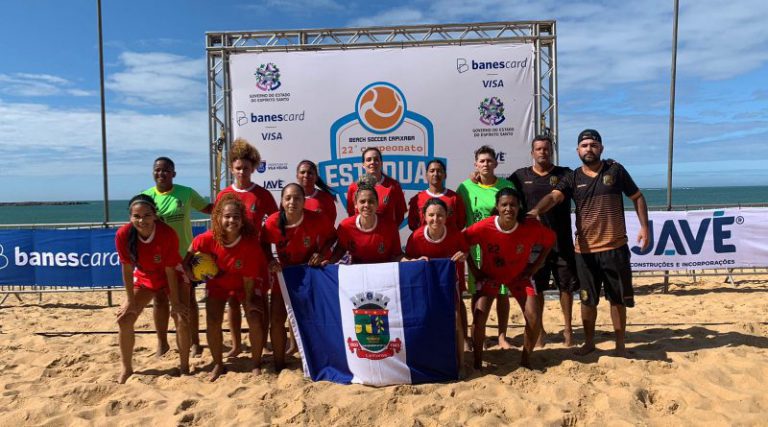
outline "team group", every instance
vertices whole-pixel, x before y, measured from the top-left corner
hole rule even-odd
[[[270,192],[252,181],[252,174],[261,160],[257,150],[241,138],[233,143],[228,156],[234,184],[219,193],[211,205],[191,188],[174,183],[175,167],[172,160],[161,156],[152,165],[155,185],[129,202],[130,222],[117,230],[116,243],[127,299],[118,312],[119,338],[123,369],[118,381],[123,383],[133,374],[134,325],[143,308],[153,301],[159,356],[169,350],[167,336],[169,317],[174,318],[182,374],[189,373],[189,356],[202,354],[192,271],[196,252],[212,255],[220,272],[206,281],[206,335],[213,362],[211,381],[225,372],[222,323],[227,311],[233,346],[226,358],[241,353],[241,306],[247,320],[254,374],[259,374],[268,333],[271,341],[275,371],[280,371],[293,347],[285,330],[286,310],[276,276],[283,266],[306,264],[317,267],[333,263],[380,263],[448,258],[456,262],[458,294],[471,293],[472,325],[470,329],[463,298],[456,298],[465,349],[473,352],[475,369],[482,368],[486,323],[492,303],[496,301],[499,347],[512,348],[506,334],[512,295],[525,317],[525,332],[520,364],[529,368],[531,351],[544,344],[542,320],[544,293],[552,277],[560,295],[566,346],[575,346],[571,321],[573,293],[579,291],[585,342],[575,352],[583,355],[595,350],[594,333],[601,290],[609,302],[617,356],[625,356],[626,307],[635,306],[624,217],[623,194],[633,202],[640,224],[638,244],[648,246],[648,217],[645,199],[623,166],[612,160],[602,160],[603,144],[599,132],[587,128],[577,137],[577,152],[583,164],[574,170],[552,164],[553,144],[549,136],[536,136],[531,143],[532,166],[519,169],[507,179],[495,175],[496,152],[486,145],[474,151],[475,172],[454,191],[445,188],[446,165],[434,159],[427,166],[428,189],[416,194],[407,205],[399,182],[382,173],[383,159],[378,148],[366,148],[361,157],[366,174],[347,189],[347,218],[336,224],[335,195],[319,177],[316,164],[305,159],[296,166],[296,182],[283,187],[278,207]],[[192,239],[190,209],[211,214],[211,229]],[[397,227],[407,216],[411,234],[403,251]],[[571,199],[575,205],[575,242],[571,228]],[[469,269],[465,282],[464,265]]]

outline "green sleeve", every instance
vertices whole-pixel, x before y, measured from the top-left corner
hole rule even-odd
[[[190,203],[192,207],[198,211],[202,211],[209,203],[198,193],[193,189],[190,188]]]

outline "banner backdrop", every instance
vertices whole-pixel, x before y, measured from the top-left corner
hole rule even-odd
[[[108,229],[80,229],[72,230],[38,229],[0,230],[0,285],[24,285],[90,287],[122,287],[121,269],[115,246],[116,227]],[[193,235],[205,231],[205,227],[193,227]]]
[[[651,244],[644,252],[636,243],[639,225],[635,212],[627,212],[625,216],[630,247],[632,269],[636,271],[649,270],[692,270],[749,267],[768,267],[768,208],[728,208],[716,210],[669,212],[649,211]]]
[[[240,53],[230,56],[230,78],[232,90],[232,136],[245,138],[260,150],[262,157],[254,181],[275,192],[295,179],[295,167],[301,159],[318,162],[320,175],[339,195],[337,202],[343,202],[347,187],[362,175],[361,154],[366,147],[378,147],[384,155],[384,172],[400,182],[406,193],[406,201],[418,191],[427,188],[426,163],[437,156],[446,162],[448,171],[447,187],[455,189],[473,169],[473,151],[482,145],[491,145],[497,152],[499,163],[497,174],[506,176],[521,166],[530,164],[529,144],[534,132],[534,50],[531,44],[483,45],[305,52]],[[346,217],[338,204],[341,219]]]

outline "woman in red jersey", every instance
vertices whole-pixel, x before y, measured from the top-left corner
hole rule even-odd
[[[446,225],[448,208],[443,200],[436,198],[432,198],[423,203],[422,214],[425,224],[414,231],[409,238],[406,245],[406,257],[413,259],[449,258],[456,263],[459,320],[462,333],[461,336],[464,340],[464,348],[468,350],[471,348],[468,332],[466,309],[464,302],[460,295],[467,290],[464,272],[464,267],[468,246],[461,231],[453,227]]]
[[[446,170],[445,164],[440,159],[434,159],[429,162],[427,166],[427,177],[429,184],[429,188],[420,192],[409,201],[408,218],[408,225],[411,230],[415,230],[426,223],[424,219],[424,206],[427,201],[433,198],[437,198],[443,201],[446,206],[446,224],[451,227],[461,230],[466,226],[466,209],[463,200],[458,194],[451,190],[445,188]]]
[[[319,177],[317,166],[314,162],[307,160],[302,160],[297,167],[297,183],[302,186],[305,196],[304,209],[311,211],[320,213],[326,217],[332,225],[335,225],[337,215],[334,191]]]
[[[377,196],[378,203],[376,212],[381,216],[386,219],[393,222],[398,227],[403,220],[407,209],[404,194],[400,185],[396,180],[388,176],[384,175],[382,170],[383,166],[382,156],[380,150],[374,147],[369,147],[364,150],[362,156],[363,165],[368,175],[374,176],[374,185]],[[348,187],[347,196],[347,212],[350,217],[357,213],[356,203],[354,199],[358,188],[357,182]]]
[[[280,271],[283,266],[306,264],[313,266],[320,266],[330,254],[330,248],[336,239],[336,233],[332,223],[323,214],[305,209],[305,197],[303,187],[292,182],[282,189],[280,211],[271,215],[265,223],[261,236],[262,242],[275,245],[279,259],[273,259],[269,250],[268,254],[270,270],[275,273]],[[270,334],[273,350],[276,371],[278,372],[285,367],[286,338],[285,323],[287,315],[280,287],[274,286],[270,306]]]
[[[535,289],[530,279],[544,261],[555,241],[555,236],[552,231],[534,219],[526,219],[520,205],[522,196],[513,188],[503,188],[497,192],[495,209],[498,213],[482,220],[463,230],[468,245],[478,245],[481,252],[482,266],[478,268],[471,256],[467,259],[469,267],[477,279],[477,287],[478,297],[473,308],[474,321],[473,332],[474,367],[479,370],[482,366],[483,344],[488,313],[502,283],[506,284],[517,301],[526,319],[523,350],[520,365],[530,369],[529,358],[540,332]],[[530,260],[531,253],[535,246],[542,248],[535,260]]]
[[[211,376],[212,382],[225,372],[223,354],[222,322],[227,301],[234,299],[244,309],[248,323],[254,374],[259,374],[264,340],[264,301],[266,297],[261,281],[266,277],[267,265],[260,241],[251,224],[246,218],[246,208],[237,196],[230,194],[222,195],[216,204],[212,216],[212,229],[194,238],[183,264],[188,276],[192,277],[191,264],[195,252],[207,253],[214,257],[219,270],[217,276],[205,282],[208,293],[206,301],[207,337],[214,364]]]
[[[346,252],[350,255],[352,264],[369,263],[398,262],[404,259],[397,225],[387,215],[377,215],[377,209],[379,205],[375,176],[366,175],[357,182],[355,193],[351,195],[354,205],[354,209],[359,213],[341,221],[337,229],[338,241],[330,260],[332,263],[340,260]]]
[[[180,357],[180,369],[182,374],[189,374],[189,355],[190,343],[188,319],[189,291],[186,284],[179,278],[176,268],[182,260],[178,252],[178,238],[175,231],[169,226],[158,220],[155,204],[151,197],[143,194],[132,198],[129,203],[130,223],[119,228],[116,234],[116,247],[122,267],[122,277],[126,292],[126,301],[118,311],[119,341],[123,369],[118,381],[122,385],[132,374],[132,356],[135,340],[134,326],[138,317],[146,305],[160,292],[168,293],[171,304],[171,314],[176,325],[176,334]]]
[[[234,181],[232,185],[224,189],[217,195],[216,204],[225,194],[235,194],[243,203],[246,210],[246,219],[251,225],[256,234],[260,232],[264,221],[267,217],[278,210],[275,200],[270,192],[252,181],[251,176],[261,161],[259,151],[243,139],[238,138],[233,143],[229,153],[230,168]],[[234,357],[241,352],[241,332],[242,319],[239,303],[232,298],[229,302],[229,321],[232,339],[232,348],[227,357]],[[269,277],[265,275],[260,283],[265,287],[264,294],[269,290],[270,282]],[[268,327],[268,319],[265,317],[264,327]],[[268,248],[264,248],[264,253],[268,252]],[[266,304],[263,313],[267,313]],[[266,328],[263,334],[266,338]]]

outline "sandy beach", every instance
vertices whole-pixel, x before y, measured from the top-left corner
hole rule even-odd
[[[505,351],[493,345],[486,354],[491,365],[483,373],[469,372],[465,380],[446,384],[408,385],[377,388],[311,382],[303,378],[298,357],[289,361],[289,368],[276,376],[268,363],[265,375],[251,377],[245,356],[232,362],[235,368],[214,383],[208,382],[209,352],[193,360],[193,375],[178,378],[176,346],[160,359],[154,357],[156,339],[153,333],[138,334],[134,359],[135,374],[122,386],[115,382],[120,370],[114,307],[106,307],[105,293],[44,295],[41,305],[35,295],[25,295],[22,303],[11,296],[0,311],[0,425],[245,425],[289,424],[318,425],[640,425],[765,425],[768,414],[768,279],[763,276],[736,277],[737,287],[723,282],[723,277],[710,277],[695,283],[686,278],[673,279],[669,294],[663,294],[659,278],[637,279],[637,307],[629,311],[628,340],[631,359],[613,358],[608,305],[602,301],[598,321],[598,352],[579,358],[562,345],[562,322],[557,301],[547,301],[544,322],[550,334],[547,346],[533,354],[534,371],[518,367],[522,338],[521,315],[514,309],[509,332],[518,348]],[[150,311],[145,310],[137,324],[138,331],[153,331]],[[576,319],[576,338],[582,340],[581,321]],[[114,302],[123,301],[119,290]]]

